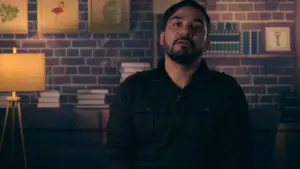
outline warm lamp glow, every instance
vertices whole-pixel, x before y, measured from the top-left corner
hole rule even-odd
[[[16,49],[14,47],[13,53],[9,54],[0,54],[0,92],[19,92],[36,91],[40,91],[45,90],[45,55],[41,53],[16,53]]]

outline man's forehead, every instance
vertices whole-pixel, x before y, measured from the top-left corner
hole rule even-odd
[[[199,19],[203,20],[205,18],[203,12],[198,9],[194,9],[196,8],[192,7],[186,6],[188,7],[183,7],[179,9],[172,15],[170,19],[183,19],[187,18],[194,19]]]

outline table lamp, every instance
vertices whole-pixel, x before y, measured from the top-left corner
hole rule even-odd
[[[21,92],[40,91],[45,90],[45,55],[42,53],[17,53],[16,48],[13,48],[13,53],[0,54],[0,92],[10,92],[13,94],[9,97],[7,97],[6,107],[6,111],[4,121],[3,128],[0,145],[0,154],[2,149],[4,138],[4,136],[7,124],[9,110],[11,109],[12,113],[12,137],[14,132],[15,110],[17,110],[18,117],[20,128],[20,132],[21,136],[24,165],[25,169],[27,168],[26,156],[24,140],[22,119],[21,108],[20,102],[21,98],[17,96],[16,92]],[[12,146],[14,141],[12,138]],[[11,154],[13,150],[12,147]]]

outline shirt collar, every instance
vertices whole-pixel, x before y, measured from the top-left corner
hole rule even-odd
[[[211,78],[211,71],[208,67],[206,61],[207,60],[201,59],[201,61],[197,69],[194,73],[192,77],[192,81],[201,81],[203,83],[209,82],[209,81]],[[158,64],[157,73],[155,77],[154,78],[153,77],[154,81],[161,81],[163,80],[170,79],[170,78],[165,69],[165,59],[161,59]]]

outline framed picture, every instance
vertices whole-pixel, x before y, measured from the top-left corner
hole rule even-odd
[[[180,2],[182,0],[162,0],[164,1],[160,0],[153,0],[153,13],[156,14],[163,14],[167,8],[176,3]]]
[[[14,34],[12,33],[19,34],[27,34],[28,32],[28,0],[1,0],[0,5],[0,33],[5,34]]]
[[[126,33],[130,32],[130,0],[89,0],[88,9],[88,22],[89,32],[94,33]]]
[[[44,34],[61,33],[78,33],[79,29],[79,0],[37,0],[37,25],[38,33]]]
[[[292,37],[295,37],[294,33],[294,28],[293,26],[289,26],[283,25],[282,26],[278,25],[270,25],[272,26],[265,25],[262,30],[262,39],[263,49],[265,54],[274,54],[278,53],[283,54],[281,53],[289,54],[293,54],[295,51],[295,46],[294,48],[295,43],[295,39]]]

